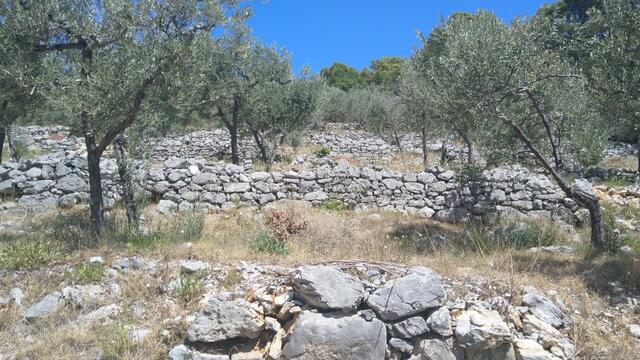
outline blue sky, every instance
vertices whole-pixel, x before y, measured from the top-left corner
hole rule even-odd
[[[293,66],[296,71],[308,64],[314,73],[338,60],[360,70],[368,66],[371,60],[387,55],[408,56],[418,44],[415,34],[418,30],[426,34],[444,17],[456,11],[472,12],[478,9],[491,10],[506,22],[516,17],[534,14],[539,6],[553,0],[485,0],[481,1],[461,0],[270,0],[254,0],[252,4],[254,16],[249,22],[254,31],[254,35],[267,44],[286,48],[292,55]]]

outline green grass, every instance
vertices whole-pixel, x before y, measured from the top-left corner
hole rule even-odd
[[[129,330],[123,325],[119,324],[108,326],[99,330],[99,334],[97,340],[97,345],[100,350],[101,354],[100,358],[106,360],[118,360],[122,358],[133,350],[135,345],[129,334]]]
[[[232,269],[228,271],[227,272],[224,278],[220,282],[220,286],[226,289],[232,289],[243,280],[242,275],[238,270]]]
[[[616,177],[614,178],[606,179],[601,182],[601,184],[610,187],[623,187],[628,186],[633,184],[634,183],[625,178],[620,178]]]
[[[73,266],[70,275],[72,281],[77,284],[86,284],[98,282],[105,276],[105,270],[103,264],[99,263],[93,263],[83,262]]]
[[[347,205],[341,201],[336,199],[330,199],[322,204],[321,207],[326,210],[331,211],[342,211],[348,209]]]
[[[318,157],[321,158],[326,157],[331,153],[331,149],[330,148],[326,146],[322,146],[312,152]]]
[[[172,290],[172,296],[178,299],[182,302],[186,304],[193,303],[191,302],[198,300],[202,296],[204,292],[202,282],[193,275],[183,275],[178,279],[176,284]]]
[[[281,255],[287,255],[288,251],[285,244],[270,234],[266,232],[260,232],[252,244],[252,248],[257,252],[262,253],[267,253]]]
[[[33,241],[23,240],[18,241],[8,245],[0,251],[0,268],[11,271],[16,270],[24,270],[35,269],[56,261],[62,260],[65,256],[64,252],[60,248],[59,244],[55,243],[38,240]]]

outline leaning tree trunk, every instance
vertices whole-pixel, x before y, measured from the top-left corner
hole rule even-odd
[[[231,143],[231,149],[232,163],[238,165],[240,161],[238,139],[239,121],[240,103],[238,99],[234,99],[233,104],[232,113],[232,117],[231,122],[227,127],[230,133]]]
[[[596,249],[604,249],[604,230],[598,197],[589,183],[589,188],[577,186],[571,187],[558,173],[529,138],[521,127],[512,120],[498,112],[498,119],[511,128],[543,167],[548,171],[567,196],[586,208],[589,211],[591,224],[591,243]]]
[[[473,161],[473,147],[472,143],[467,136],[464,136],[463,139],[467,149],[467,163],[471,164]]]
[[[81,114],[84,131],[84,135],[87,152],[88,171],[89,177],[90,199],[90,209],[92,230],[97,234],[101,234],[104,227],[104,207],[102,190],[100,164],[101,154],[98,150],[88,113],[84,112]]]
[[[20,160],[20,155],[17,150],[15,146],[14,137],[13,139],[11,127],[12,126],[8,125],[6,127],[6,137],[9,149],[10,154],[10,158],[11,160],[16,162]]]
[[[123,199],[125,207],[128,223],[130,230],[137,231],[139,226],[139,214],[135,198],[135,190],[132,171],[130,161],[127,155],[126,148],[126,144],[124,136],[120,133],[115,139],[114,143],[117,157],[118,171],[123,193]]]
[[[252,134],[257,147],[258,147],[261,157],[265,164],[267,168],[267,172],[271,170],[271,165],[269,159],[268,152],[265,145],[261,139],[257,131],[253,129],[250,130]]]

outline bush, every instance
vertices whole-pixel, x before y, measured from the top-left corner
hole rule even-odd
[[[73,266],[71,273],[71,278],[74,283],[81,284],[85,284],[97,282],[101,280],[104,276],[105,272],[103,264],[99,263],[93,263],[83,262]]]
[[[16,270],[35,269],[55,261],[63,259],[64,255],[57,244],[51,242],[39,241],[25,241],[23,240],[9,245],[0,252],[0,268],[11,271]]]
[[[549,246],[555,244],[559,235],[553,225],[545,223],[532,221],[523,221],[508,225],[508,226],[501,231],[499,242],[504,246],[520,249],[526,249],[534,247],[538,247]]]
[[[198,279],[191,275],[182,275],[177,281],[175,285],[172,290],[172,296],[177,298],[184,303],[187,304],[199,299],[203,293],[203,288],[202,284]]]
[[[306,221],[298,221],[298,215],[292,210],[285,209],[283,210],[279,209],[271,212],[265,217],[265,223],[277,240],[281,242],[285,242],[290,239],[291,236],[305,230],[308,225]]]
[[[114,360],[126,358],[126,355],[130,353],[134,350],[135,345],[132,340],[128,329],[122,325],[113,325],[100,329],[97,341],[98,348],[101,350],[100,358],[106,360]]]
[[[258,235],[252,244],[252,248],[256,251],[260,253],[267,253],[281,255],[287,255],[288,251],[284,242],[279,240],[272,235],[264,232],[259,234]]]
[[[330,199],[322,204],[322,208],[329,211],[342,211],[347,209],[347,205],[342,202],[342,201],[335,199]]]
[[[323,146],[317,149],[313,152],[317,157],[321,158],[326,157],[331,153],[331,149],[330,148],[326,146]]]

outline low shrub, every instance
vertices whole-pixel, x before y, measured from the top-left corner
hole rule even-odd
[[[536,247],[550,246],[556,243],[560,235],[554,226],[549,223],[538,221],[522,221],[510,224],[503,228],[499,235],[499,245],[521,249]]]
[[[288,209],[277,209],[267,214],[265,218],[265,223],[275,238],[283,243],[290,239],[291,236],[305,230],[308,226],[307,221],[300,221],[298,218],[298,214],[292,210]]]
[[[123,325],[119,324],[115,324],[103,328],[98,331],[97,345],[100,350],[100,358],[106,360],[116,360],[126,358],[134,349],[135,345],[131,337],[128,329]]]
[[[16,270],[22,270],[35,269],[45,265],[64,258],[64,254],[56,243],[38,240],[36,241],[23,240],[10,244],[0,251],[0,268],[11,271]]]
[[[281,255],[287,255],[288,253],[285,243],[274,236],[265,232],[263,232],[258,234],[251,247],[257,252],[262,253],[267,253]]]
[[[615,177],[613,178],[606,179],[601,182],[601,183],[609,187],[621,187],[628,186],[633,184],[633,182],[628,180],[629,179],[619,177]]]

